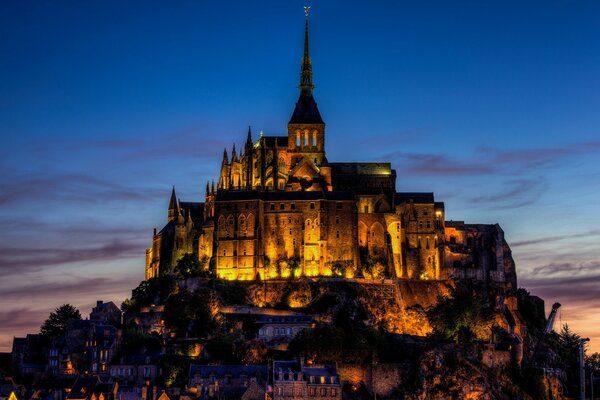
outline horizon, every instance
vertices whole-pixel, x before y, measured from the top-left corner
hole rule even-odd
[[[13,337],[37,332],[50,312],[65,302],[77,306],[85,317],[97,300],[122,302],[143,278],[145,250],[151,243],[152,229],[164,226],[172,184],[182,200],[203,200],[205,181],[217,178],[223,147],[241,147],[250,124],[255,140],[261,131],[268,135],[283,134],[297,97],[304,22],[303,2],[247,4],[233,1],[231,9],[185,2],[172,6],[141,7],[136,1],[126,4],[2,4],[0,16],[0,51],[6,55],[0,63],[0,123],[2,160],[0,226],[2,232],[0,296],[4,307],[0,312],[0,351],[10,351]],[[514,254],[519,285],[545,300],[547,314],[556,300],[562,305],[555,329],[566,322],[577,333],[592,339],[590,349],[598,351],[600,338],[600,271],[598,215],[600,201],[599,70],[600,5],[591,1],[574,4],[556,1],[523,5],[517,2],[484,5],[475,2],[404,4],[388,8],[381,1],[367,8],[334,1],[311,4],[310,27],[315,97],[326,125],[326,147],[329,161],[389,161],[397,172],[397,191],[431,191],[446,207],[446,219],[478,223],[499,223]]]

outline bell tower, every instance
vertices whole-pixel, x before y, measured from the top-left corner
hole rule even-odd
[[[310,7],[304,7],[306,20],[305,21],[304,51],[301,63],[300,83],[299,86],[300,94],[294,110],[288,125],[288,152],[292,167],[296,165],[306,158],[319,167],[326,162],[325,153],[325,124],[322,119],[313,96],[314,85],[312,79],[312,64],[309,52],[309,30],[308,17]]]

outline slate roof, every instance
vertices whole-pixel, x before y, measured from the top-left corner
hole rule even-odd
[[[263,140],[266,147],[274,147],[276,141],[278,147],[287,147],[288,145],[288,136],[264,136],[260,139]]]
[[[421,204],[434,203],[434,194],[431,192],[400,192],[395,194],[395,204],[399,204],[413,202],[417,204]]]
[[[260,380],[265,380],[268,375],[268,366],[260,364],[261,365],[190,365],[190,378],[198,375],[203,378],[209,378],[212,376],[219,377],[227,377],[225,376],[238,377],[245,374],[249,378],[254,377]]]
[[[261,192],[250,190],[231,190],[219,192],[217,197],[219,201],[225,201],[248,200],[256,199],[266,201],[304,200],[319,200],[323,199],[328,200],[345,200],[354,201],[355,199],[354,193],[350,191],[335,191],[331,192],[315,191],[273,191]]]
[[[318,109],[317,104],[312,94],[308,93],[301,93],[296,103],[295,108],[291,117],[289,124],[324,124],[322,118]]]
[[[383,163],[369,162],[339,162],[327,164],[332,168],[332,175],[391,175],[392,173],[391,163],[387,162]]]
[[[257,322],[257,324],[284,324],[288,325],[293,324],[299,324],[304,325],[309,324],[313,322],[313,316],[262,316]]]

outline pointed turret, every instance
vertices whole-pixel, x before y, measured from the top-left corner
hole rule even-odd
[[[222,164],[225,165],[229,164],[227,151],[226,148],[224,148]]]
[[[251,128],[249,125],[248,130],[247,139],[245,145],[245,179],[246,180],[245,184],[247,190],[251,190],[253,186],[253,166],[254,162],[253,153],[253,146]]]
[[[231,160],[232,162],[233,163],[237,161],[237,155],[236,150],[235,143],[233,143],[232,152]]]
[[[300,85],[299,83],[300,95],[294,111],[288,124],[322,124],[324,123],[321,117],[315,101],[313,95],[314,84],[312,78],[312,62],[310,57],[309,48],[308,10],[311,7],[305,7],[305,14],[306,18],[305,23],[304,50],[301,64]]]
[[[249,124],[248,131],[246,145],[247,147],[248,145],[252,146],[252,138],[251,127]]]
[[[211,194],[214,195],[215,193],[215,183],[213,179],[211,182]]]
[[[168,213],[168,221],[170,222],[175,219],[176,219],[180,212],[179,205],[179,203],[177,199],[174,186],[173,186],[169,204]]]
[[[209,181],[206,182],[205,194],[205,198],[209,197],[210,195],[210,190]]]

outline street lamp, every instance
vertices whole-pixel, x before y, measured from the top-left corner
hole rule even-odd
[[[585,343],[589,342],[591,340],[588,338],[580,338],[579,341],[580,375],[580,400],[585,400],[585,386],[584,353],[584,349]]]

